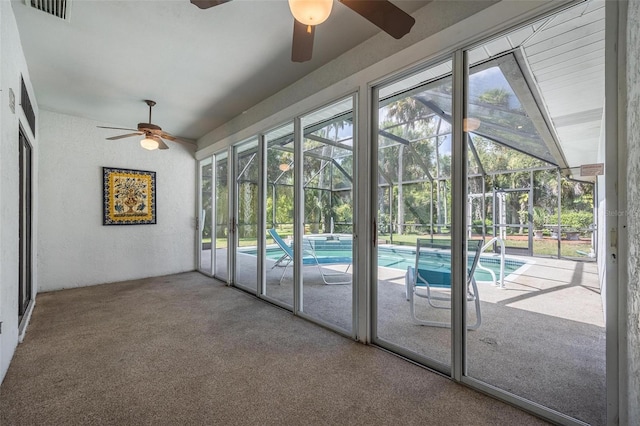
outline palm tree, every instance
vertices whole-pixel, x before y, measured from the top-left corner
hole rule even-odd
[[[407,140],[411,140],[430,137],[434,131],[439,134],[442,119],[438,120],[437,128],[435,129],[431,126],[433,115],[432,111],[422,103],[418,101],[412,96],[407,97],[391,103],[387,107],[386,114],[389,120],[394,123],[405,123],[406,126],[404,132],[409,134],[399,134]],[[404,209],[405,205],[403,187],[403,178],[405,171],[422,168],[425,163],[431,163],[430,158],[426,162],[424,158],[419,159],[413,158],[416,154],[415,149],[405,151],[405,145],[398,147],[398,161],[396,169],[398,178],[397,209],[398,233],[402,234],[405,214]],[[438,146],[445,140],[438,137],[435,142],[436,160],[436,176],[439,176],[440,168]],[[440,202],[437,205],[437,211],[440,212]],[[438,189],[441,182],[437,181]],[[436,193],[440,195],[439,189]]]
[[[478,101],[485,104],[504,107],[508,107],[511,95],[506,89],[502,88],[494,88],[486,91],[478,96]]]
[[[429,112],[428,108],[414,98],[410,96],[391,103],[387,107],[387,114],[390,119],[397,122],[406,122],[409,128],[413,129],[418,121],[419,118],[428,114]]]

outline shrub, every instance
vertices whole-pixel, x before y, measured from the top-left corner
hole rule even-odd
[[[582,211],[563,211],[561,214],[561,221],[562,225],[571,227],[577,230],[588,228],[593,223],[594,219],[592,212]]]
[[[478,219],[472,221],[472,232],[475,234],[482,234],[482,220]],[[487,219],[485,219],[485,228],[486,232],[488,235],[492,233],[492,228],[493,224],[491,220]]]
[[[542,230],[544,225],[548,222],[548,216],[546,212],[542,207],[537,206],[533,208],[533,215],[532,219],[534,227],[534,230]]]

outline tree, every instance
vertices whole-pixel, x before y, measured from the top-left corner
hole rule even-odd
[[[505,107],[505,108],[509,106],[509,102],[511,95],[506,89],[502,88],[496,88],[494,89],[490,89],[478,96],[478,101],[485,104],[496,106]]]
[[[424,222],[424,218],[417,217],[414,210],[406,213],[406,208],[404,181],[426,180],[430,172],[433,176],[433,171],[429,171],[433,164],[433,148],[437,151],[438,145],[442,143],[439,138],[431,138],[439,130],[442,120],[423,104],[411,96],[409,96],[391,103],[385,107],[381,116],[387,118],[379,127],[407,141],[409,145],[397,144],[379,149],[380,167],[385,180],[397,178],[396,182],[388,182],[392,187],[395,183],[397,188],[389,192],[390,199],[395,192],[397,199],[396,213],[397,233],[404,234],[404,223]],[[432,198],[429,193],[429,204]],[[436,164],[436,174],[438,169]],[[436,159],[436,163],[440,160]]]

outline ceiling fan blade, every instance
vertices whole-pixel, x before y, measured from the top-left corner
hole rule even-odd
[[[232,0],[190,0],[190,2],[196,6],[201,9],[206,9],[219,5],[223,4]]]
[[[172,141],[176,141],[177,138],[165,132],[163,132],[159,135],[163,138]]]
[[[292,54],[291,58],[293,62],[305,62],[310,60],[312,56],[315,30],[315,26],[308,26],[299,22],[294,19],[294,24],[292,48]]]
[[[144,133],[138,132],[136,133],[134,133],[117,136],[111,137],[106,138],[106,140],[116,140],[131,137],[133,136],[144,135]]]
[[[171,141],[188,145],[193,146],[198,146],[193,142],[189,141],[178,138],[164,132],[162,132],[160,136],[165,139]]]
[[[124,128],[114,127],[97,126],[97,128],[109,129],[120,130],[137,131],[139,131],[139,129]]]
[[[159,144],[158,149],[163,150],[169,149],[169,147],[159,136],[156,140],[158,143]]]
[[[409,32],[415,23],[415,19],[411,16],[387,0],[338,0],[343,4],[368,20],[398,40]]]

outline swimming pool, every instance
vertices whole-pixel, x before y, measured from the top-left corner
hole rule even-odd
[[[386,267],[395,269],[406,270],[408,266],[415,267],[416,250],[412,248],[384,246],[378,247],[378,266]],[[428,249],[428,254],[427,259],[421,259],[421,264],[431,264],[435,266],[451,264],[451,258],[450,253],[444,253],[441,251]],[[480,262],[482,266],[494,272],[498,277],[500,272],[500,257],[492,254],[483,254],[480,258]],[[505,258],[504,273],[505,277],[521,268],[526,262],[510,258]],[[474,276],[477,281],[492,281],[493,279],[490,273],[482,270],[476,269]],[[471,267],[473,259],[468,259],[469,267]],[[423,251],[421,248],[421,258]]]
[[[409,266],[415,266],[416,248],[381,245],[378,249],[378,266],[406,271]],[[336,263],[335,259],[339,258],[342,261],[351,257],[352,249],[352,241],[328,241],[318,240],[313,242],[317,258],[319,263]],[[500,257],[492,254],[483,254],[480,259],[482,266],[491,270],[498,276],[500,272]],[[427,262],[442,265],[450,265],[451,261],[450,254],[439,251],[433,251]],[[511,258],[505,258],[505,277],[521,268],[526,262]],[[284,253],[277,245],[269,245],[266,251],[267,258],[274,261],[280,259]],[[492,281],[491,273],[477,269],[474,274],[476,281]],[[244,253],[256,255],[258,251],[254,248],[241,249]]]

